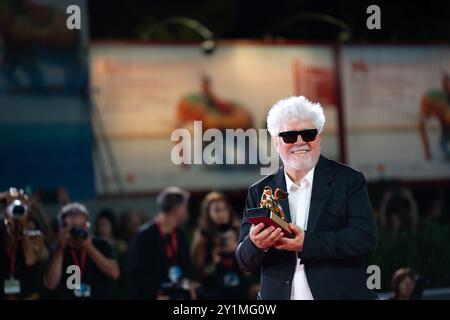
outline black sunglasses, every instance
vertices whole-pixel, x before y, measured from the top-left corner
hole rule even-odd
[[[306,142],[310,142],[315,140],[318,132],[317,129],[304,129],[306,130],[296,131],[292,131],[280,132],[278,136],[282,137],[282,138],[285,144],[286,143],[291,144],[296,142],[299,134],[302,138],[302,140]]]

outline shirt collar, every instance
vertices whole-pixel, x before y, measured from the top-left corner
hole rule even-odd
[[[305,183],[310,186],[312,186],[315,168],[314,166],[302,179],[301,181],[293,182],[286,172],[286,170],[284,170],[285,177],[286,183],[287,192],[290,192],[291,188],[294,184],[298,187],[302,184],[302,185]]]

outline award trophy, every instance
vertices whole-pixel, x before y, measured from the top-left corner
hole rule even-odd
[[[285,199],[288,194],[281,189],[276,187],[275,194],[272,193],[272,189],[268,186],[266,186],[261,197],[260,206],[259,208],[252,208],[247,210],[248,221],[256,225],[262,222],[266,227],[273,226],[276,228],[281,228],[283,232],[285,237],[292,238],[295,236],[290,230],[288,226],[289,224],[286,220],[285,214],[282,208],[279,203],[279,199]]]

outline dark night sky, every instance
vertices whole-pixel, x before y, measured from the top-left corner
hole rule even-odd
[[[89,0],[91,34],[93,38],[121,38],[138,39],[145,28],[166,17],[181,16],[194,18],[209,28],[217,38],[247,38],[260,39],[288,18],[306,12],[321,13],[331,15],[348,25],[352,32],[352,40],[380,40],[384,41],[397,40],[417,41],[438,40],[450,40],[450,1],[440,1],[436,0],[424,1],[312,1],[298,0],[257,1],[251,0],[197,1],[128,0],[124,1]],[[310,40],[334,40],[338,32],[338,28],[321,22],[296,22],[274,36]],[[381,30],[367,30],[366,25],[367,14],[365,9],[371,4],[378,4],[381,9]],[[168,39],[175,40],[187,40],[195,38],[195,33],[186,32],[182,35],[169,32]]]

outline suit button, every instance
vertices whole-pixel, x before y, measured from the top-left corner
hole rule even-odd
[[[291,282],[292,281],[288,280],[284,282],[288,285],[292,284],[291,283]]]

